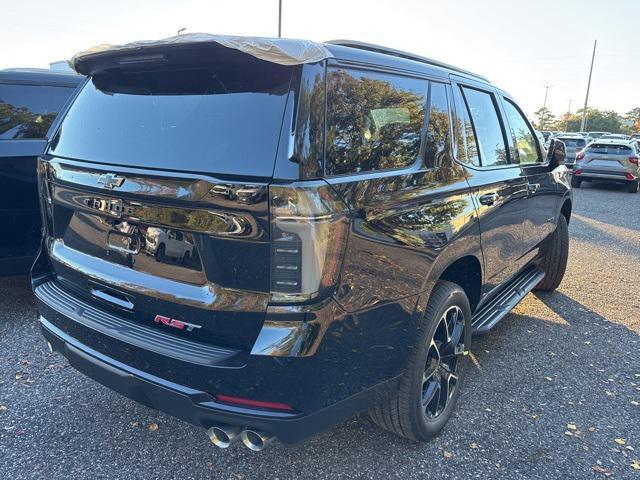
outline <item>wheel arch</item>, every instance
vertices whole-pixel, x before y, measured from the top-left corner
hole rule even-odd
[[[560,211],[561,214],[565,216],[567,223],[568,224],[569,224],[571,216],[572,210],[572,202],[571,198],[565,198],[563,201]]]
[[[483,276],[483,261],[481,251],[478,244],[478,248],[470,249],[462,253],[457,251],[458,255],[447,255],[448,258],[444,259],[439,256],[429,274],[426,281],[424,304],[425,307],[436,283],[441,280],[445,280],[459,285],[465,292],[469,300],[472,312],[473,312],[479,303],[482,294]]]
[[[446,267],[439,276],[438,280],[445,280],[457,284],[465,291],[471,307],[471,311],[474,312],[480,300],[482,289],[482,268],[480,260],[475,255],[467,255],[458,259]]]

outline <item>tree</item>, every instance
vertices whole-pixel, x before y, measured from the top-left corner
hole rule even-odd
[[[555,116],[547,107],[543,107],[533,113],[537,120],[536,124],[538,129],[541,130],[555,123]]]
[[[632,122],[633,124],[632,130],[634,130],[634,132],[640,132],[640,107],[637,107],[633,109],[626,113],[626,118]]]
[[[623,119],[619,114],[614,111],[608,110],[600,110],[596,108],[587,108],[586,123],[584,128],[588,131],[604,131],[614,133],[621,133],[623,130]],[[576,113],[569,116],[566,123],[566,131],[572,132],[576,132],[580,130],[582,117],[583,109],[579,109]]]

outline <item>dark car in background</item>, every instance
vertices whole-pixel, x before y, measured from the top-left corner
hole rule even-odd
[[[60,122],[38,167],[45,222],[43,247],[31,273],[42,329],[52,351],[62,352],[76,369],[126,396],[204,428],[216,446],[227,447],[239,437],[249,449],[259,450],[274,437],[291,445],[367,409],[377,425],[417,442],[436,436],[453,413],[464,380],[472,334],[488,333],[531,290],[553,291],[560,283],[566,267],[572,198],[560,142],[553,140],[548,157],[530,124],[513,98],[480,75],[408,53],[356,42],[338,41],[322,44],[289,40],[196,36],[97,51],[79,57],[75,68],[90,77]],[[288,56],[279,63],[255,57],[284,49],[297,52],[322,52],[311,61]],[[158,254],[156,244],[171,237],[175,254]]]
[[[79,75],[53,72],[49,70],[29,69],[7,69],[0,71],[0,223],[2,234],[0,238],[0,275],[27,274],[40,244],[41,232],[41,220],[37,190],[36,171],[37,157],[44,152],[49,128],[57,115],[68,101],[83,78]]]
[[[576,156],[578,153],[584,149],[588,142],[583,136],[577,133],[565,133],[557,136],[555,138],[561,141],[565,144],[566,148],[566,164],[567,168],[572,169],[575,162]]]

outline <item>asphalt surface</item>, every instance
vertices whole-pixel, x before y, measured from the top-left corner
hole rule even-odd
[[[640,478],[640,470],[632,467],[640,457],[640,194],[632,195],[620,188],[588,185],[576,191],[574,213],[570,226],[571,241],[568,271],[558,293],[527,297],[491,334],[473,343],[475,362],[456,413],[440,436],[428,444],[414,444],[379,429],[362,416],[291,449],[276,443],[259,454],[237,445],[222,451],[210,444],[204,431],[126,399],[74,371],[60,354],[49,354],[39,332],[34,304],[26,277],[0,280],[0,479],[117,478],[154,479],[353,478],[581,478]]]

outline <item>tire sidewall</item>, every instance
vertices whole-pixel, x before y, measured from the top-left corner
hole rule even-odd
[[[440,305],[434,305],[432,310],[428,306],[427,310],[436,311],[432,318],[424,318],[424,327],[412,366],[410,395],[413,408],[412,416],[415,420],[414,425],[418,438],[432,438],[442,429],[452,414],[454,410],[462,388],[468,367],[468,356],[459,357],[458,382],[453,396],[449,401],[443,412],[436,418],[432,420],[427,418],[422,407],[422,377],[428,353],[428,344],[433,337],[441,317],[447,309],[453,306],[458,306],[463,312],[465,324],[464,343],[465,349],[469,350],[471,342],[471,309],[467,298],[462,288],[454,284],[448,283],[453,287],[450,293]]]

